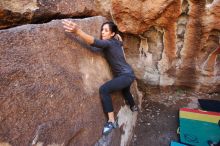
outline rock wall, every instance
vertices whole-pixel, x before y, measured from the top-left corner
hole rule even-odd
[[[1,57],[0,84],[0,138],[0,145],[7,143],[12,146],[43,145],[94,145],[101,138],[103,125],[106,121],[98,91],[99,87],[106,81],[112,78],[109,67],[102,54],[91,52],[88,47],[79,39],[68,33],[65,33],[60,20],[55,20],[51,22],[43,24],[30,24],[0,31],[0,53]],[[119,109],[121,114],[118,115],[120,129],[114,132],[108,139],[115,138],[113,145],[121,145],[119,144],[125,145],[129,142],[137,115],[132,113],[128,107],[124,105],[122,96],[118,93],[113,95],[114,107],[117,115]],[[88,33],[98,37],[100,25],[107,20],[103,17],[94,17],[80,20],[73,20]],[[137,90],[134,83],[133,92],[136,98]],[[125,130],[130,128],[130,131]]]
[[[219,64],[220,32],[219,22],[220,18],[219,14],[220,1],[218,0],[211,1],[199,0],[185,0],[153,1],[149,0],[143,1],[132,1],[124,0],[116,1],[112,1],[112,16],[122,32],[134,34],[136,38],[126,37],[128,43],[131,39],[138,40],[140,46],[131,48],[127,44],[127,50],[131,51],[133,49],[139,50],[139,52],[136,51],[135,54],[131,54],[129,58],[130,62],[133,66],[139,79],[149,85],[168,86],[180,86],[190,88],[195,90],[209,93],[214,92],[220,92]]]

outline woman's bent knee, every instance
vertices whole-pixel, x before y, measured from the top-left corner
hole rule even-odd
[[[102,95],[108,94],[108,88],[104,85],[102,85],[99,89],[99,93]]]

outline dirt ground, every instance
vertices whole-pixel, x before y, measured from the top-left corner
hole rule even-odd
[[[198,102],[198,99],[211,99],[220,100],[220,93],[204,94],[206,93],[194,92],[185,90],[177,89],[173,89],[168,91],[166,90],[160,90],[158,93],[158,90],[152,91],[147,91],[142,100],[142,107],[139,113],[135,130],[134,129],[134,134],[131,141],[130,146],[169,146],[171,141],[180,141],[177,133],[179,114],[178,116],[179,109],[185,107],[197,109],[200,109]]]

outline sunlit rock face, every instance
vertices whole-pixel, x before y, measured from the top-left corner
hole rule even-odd
[[[102,109],[102,104],[99,95],[99,88],[103,83],[112,78],[110,69],[102,54],[92,52],[86,44],[72,34],[65,32],[59,19],[51,22],[43,24],[30,24],[0,31],[0,56],[1,60],[0,67],[0,105],[0,145],[14,145],[18,146],[37,145],[61,145],[94,145],[102,136],[102,129],[104,124],[107,120]],[[129,142],[137,116],[130,111],[129,107],[124,104],[124,100],[120,93],[116,93],[112,96],[115,112],[118,117],[120,128],[113,133],[112,136],[107,138],[110,141],[115,140],[112,145],[120,145],[120,143],[126,144]],[[79,20],[71,19],[78,24],[84,31],[99,38],[100,28],[101,24],[107,20],[103,17],[95,17]],[[132,84],[132,94],[137,98],[137,84]]]
[[[67,17],[85,17],[98,15],[97,14],[98,11],[96,6],[95,5],[93,0],[73,0],[75,1],[69,0],[55,0],[51,1],[39,0],[24,0],[20,1],[14,0],[1,0],[0,3],[0,29],[7,28],[14,26],[15,26],[28,23],[40,23],[49,21],[53,19],[55,19]]]
[[[182,86],[205,92],[220,92],[220,68],[219,64],[220,60],[219,54],[220,42],[220,15],[219,9],[220,5],[220,0],[209,1],[201,0],[163,1],[153,1],[149,0],[141,1],[133,1],[123,0],[117,1],[112,0],[112,12],[111,12],[113,19],[117,24],[122,32],[133,34],[133,37],[125,36],[125,49],[129,55],[128,59],[135,70],[138,78],[145,82],[146,84],[164,86]],[[132,40],[137,40],[132,49],[126,42],[130,45]],[[129,51],[134,52],[132,55]]]
[[[144,32],[151,26],[155,26],[153,25],[168,27],[173,22],[175,22],[178,17],[180,13],[180,1],[168,0],[153,0],[155,1],[147,0],[142,1],[136,0],[131,1],[127,0],[113,0],[112,3],[112,15],[114,19],[117,23],[119,28],[121,31],[135,34],[139,34]]]

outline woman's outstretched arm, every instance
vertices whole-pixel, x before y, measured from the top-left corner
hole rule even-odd
[[[94,39],[95,40],[93,36],[89,35],[80,29],[77,24],[69,20],[64,20],[62,21],[63,25],[63,26],[66,32],[70,32],[75,34],[81,38],[88,44],[90,45],[94,43]]]

